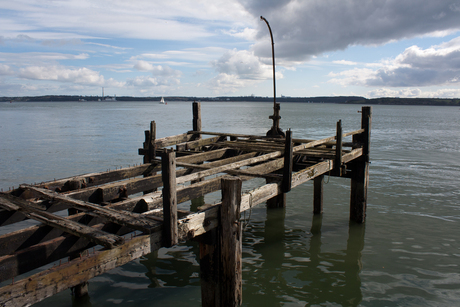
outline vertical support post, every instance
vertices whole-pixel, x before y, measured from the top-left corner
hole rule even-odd
[[[166,247],[170,247],[178,243],[177,211],[176,179],[176,169],[175,152],[171,150],[165,150],[162,156],[162,169],[163,191],[163,213],[164,225],[163,232],[164,244]]]
[[[155,143],[156,135],[156,125],[155,121],[151,121],[150,126],[150,130],[146,130],[145,133],[145,141],[143,145],[144,150],[144,154],[143,163],[152,163],[156,156],[156,147]],[[151,189],[153,190],[149,190],[143,191],[143,195],[153,192],[157,190],[155,189]],[[148,177],[153,175],[157,173],[150,172],[149,173],[145,173],[143,177]]]
[[[293,149],[292,136],[292,132],[290,129],[286,131],[284,158],[283,178],[282,187],[283,193],[288,193],[291,189],[292,178],[293,160]]]
[[[314,178],[314,202],[313,200],[314,206],[313,213],[316,214],[322,214],[323,212],[323,203],[324,183],[324,175],[320,175]]]
[[[145,135],[145,140],[143,144],[144,154],[143,163],[151,163],[155,157],[156,155],[156,147],[155,143],[156,135],[156,125],[155,121],[151,121],[150,126],[150,130],[148,130],[144,131]]]
[[[150,132],[149,130],[145,130],[144,132],[145,136],[145,140],[143,144],[144,154],[143,159],[143,163],[149,163],[149,156],[150,158],[149,152],[149,148]]]
[[[359,141],[363,147],[363,155],[354,161],[351,165],[352,172],[351,179],[350,213],[350,220],[360,223],[364,223],[366,215],[368,185],[369,181],[369,168],[370,136],[372,113],[372,108],[368,106],[362,108],[362,121],[361,128],[365,130],[359,137]]]
[[[286,193],[281,193],[271,198],[266,201],[267,207],[268,208],[285,208],[286,206]],[[280,182],[276,179],[267,178],[266,181],[267,184],[275,182]]]
[[[336,144],[335,165],[335,171],[337,176],[341,176],[342,174],[342,153],[343,143],[342,138],[343,140],[342,124],[340,119],[337,123],[336,130]]]
[[[219,229],[215,228],[199,237],[200,251],[200,269],[201,291],[201,299],[203,307],[214,307],[219,306],[220,299],[219,282],[220,275],[219,273],[220,247],[218,243]]]
[[[201,104],[198,102],[193,102],[192,106],[193,116],[193,131],[200,131],[202,130],[201,113]],[[198,135],[197,134],[197,139],[198,139],[202,136]]]
[[[156,125],[155,121],[151,121],[150,125],[150,129],[148,145],[148,149],[149,155],[148,162],[150,163],[155,159],[156,153],[156,147],[155,143],[156,135]]]
[[[220,306],[239,306],[242,302],[242,226],[239,221],[240,215],[242,180],[237,177],[227,177],[222,180],[222,204],[220,214],[220,245],[221,255],[220,259],[221,271],[219,283],[220,283]]]
[[[75,299],[76,300],[80,301],[89,295],[89,283],[90,282],[86,281],[82,283],[75,286],[76,287],[71,287],[71,292]],[[85,256],[87,256],[88,252],[88,250],[84,250],[80,255]],[[72,256],[71,259],[74,259],[78,257],[79,256]]]

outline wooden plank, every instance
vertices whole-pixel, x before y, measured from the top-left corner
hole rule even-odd
[[[59,188],[63,191],[62,187],[68,182],[74,180],[81,180],[85,182],[86,187],[90,187],[103,184],[110,182],[122,180],[139,176],[143,175],[152,171],[155,169],[160,170],[160,167],[157,162],[150,164],[143,164],[136,166],[101,172],[84,174],[62,179],[44,182],[36,185],[35,186],[42,188],[46,187],[52,190]]]
[[[179,184],[195,180],[223,172],[227,170],[236,169],[244,166],[261,162],[274,158],[281,156],[281,152],[273,152],[275,153],[265,154],[265,155],[252,158],[221,166],[217,167],[207,170],[188,175],[177,178],[177,183]]]
[[[36,209],[29,205],[27,201],[21,199],[10,195],[0,195],[0,197],[5,198],[19,207],[21,212],[30,218],[34,219],[50,226],[58,228],[68,233],[76,236],[85,238],[94,243],[102,245],[108,248],[112,248],[115,246],[123,243],[124,238],[89,227],[50,213]]]
[[[83,238],[68,235],[62,232],[61,235],[49,240],[44,241],[19,250],[15,252],[6,253],[0,257],[0,266],[2,269],[0,272],[0,282],[10,279],[53,262],[75,256],[92,247],[97,245]],[[104,231],[114,231],[112,225],[95,224],[90,227]],[[128,233],[132,233],[132,229],[121,227],[123,228],[116,227],[120,229],[114,234],[121,236]]]
[[[222,146],[245,151],[267,152],[279,151],[284,150],[284,146],[283,145],[279,143],[275,143],[271,145],[267,144],[262,145],[260,144],[254,143],[250,143],[238,141],[227,141],[222,143]]]
[[[170,247],[178,243],[177,216],[177,206],[176,183],[176,169],[175,152],[167,150],[162,154],[162,174],[164,186],[163,189],[163,213],[164,227],[163,231],[164,243],[165,247]]]
[[[108,250],[100,250],[90,254],[85,257],[75,259],[52,268],[33,275],[9,285],[5,286],[0,289],[0,306],[11,307],[28,306],[38,302],[57,293],[82,283],[92,278],[147,254],[159,248],[161,239],[161,232],[157,232],[151,235],[145,235],[133,238],[121,246]]]
[[[68,198],[68,197],[43,189],[36,188],[31,186],[23,186],[24,188],[32,190],[48,198],[54,202],[61,202],[76,209],[84,211],[90,211],[95,214],[97,214],[110,221],[118,224],[148,233],[150,233],[151,229],[156,226],[155,222],[145,218],[141,214],[125,211],[121,211],[105,207],[94,204]]]
[[[193,135],[194,134],[185,133],[174,136],[170,136],[162,138],[156,139],[154,144],[158,147],[156,148],[163,147],[167,147],[177,145],[177,144],[189,141]]]
[[[176,150],[178,151],[182,151],[189,150],[216,143],[218,141],[223,137],[220,136],[215,136],[217,137],[213,137],[204,139],[200,139],[178,144],[176,146]]]
[[[325,160],[325,161],[318,163],[315,165],[307,168],[301,171],[297,172],[293,174],[292,182],[292,186],[293,188],[310,180],[333,169],[334,164],[332,160]]]

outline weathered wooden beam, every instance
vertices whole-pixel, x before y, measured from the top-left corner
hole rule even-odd
[[[85,238],[92,242],[102,245],[108,248],[112,248],[123,243],[124,239],[121,237],[86,226],[53,214],[49,213],[45,211],[41,211],[29,205],[27,201],[10,195],[0,195],[0,198],[5,198],[20,208],[19,210],[28,217],[53,227],[61,229],[63,231],[76,236]]]
[[[146,233],[150,233],[151,229],[156,226],[155,222],[149,219],[147,219],[138,213],[117,210],[107,207],[72,199],[54,192],[29,186],[23,186],[24,188],[32,190],[37,193],[38,193],[54,202],[61,202],[78,210],[89,211],[117,224],[139,230]]]
[[[143,175],[150,172],[155,168],[161,169],[157,162],[150,164],[143,164],[136,166],[101,172],[84,174],[67,178],[45,182],[35,185],[36,187],[45,188],[45,187],[54,190],[59,187],[63,193],[67,189],[63,188],[66,183],[73,180],[79,180],[85,183],[85,186],[88,187],[104,184],[109,182],[121,180],[135,177]]]
[[[216,136],[216,137],[194,140],[188,142],[176,144],[176,150],[179,151],[184,151],[194,149],[213,144],[217,142],[223,138],[220,136]]]
[[[164,227],[163,231],[164,243],[165,247],[170,247],[178,243],[177,216],[177,206],[176,183],[176,169],[175,152],[167,150],[162,154],[162,174],[164,186],[163,187],[163,211]]]
[[[318,163],[315,165],[307,168],[301,171],[297,172],[293,174],[292,183],[292,187],[295,187],[303,183],[329,171],[333,169],[334,164],[332,160],[325,160],[325,161]]]
[[[240,167],[265,161],[274,158],[281,156],[281,152],[276,152],[269,154],[265,154],[265,155],[252,158],[221,166],[217,167],[207,170],[180,177],[177,178],[177,183],[179,184],[198,179],[213,175],[228,170],[240,168]]]
[[[237,149],[245,151],[268,152],[279,151],[284,150],[284,146],[280,143],[266,144],[261,145],[261,144],[247,142],[237,141],[227,141],[222,143],[222,147],[223,146],[230,148]]]
[[[193,134],[186,133],[178,135],[166,137],[157,139],[155,141],[156,146],[159,147],[167,147],[177,145],[177,144],[189,141],[192,138]]]
[[[258,135],[254,135],[238,134],[230,133],[214,132],[200,131],[200,134],[213,135],[229,136],[237,139],[240,138],[254,140],[260,140],[276,142],[283,143],[285,139],[275,138],[271,138],[264,136]],[[307,139],[295,139],[294,137],[293,142],[296,143],[310,143],[315,141],[317,140]],[[360,129],[358,130],[345,133],[344,132],[344,137],[362,133],[365,130],[361,129]],[[191,131],[187,132],[192,134],[198,132]],[[333,139],[328,142],[334,142],[332,141],[335,139]],[[332,143],[331,144],[328,145],[332,145]]]
[[[86,257],[78,258],[41,272],[15,282],[0,289],[0,306],[10,307],[28,306],[40,301],[57,293],[87,281],[92,278],[147,254],[159,248],[161,240],[161,232],[157,232],[151,235],[146,235],[135,237],[124,244],[113,249],[95,251]]]

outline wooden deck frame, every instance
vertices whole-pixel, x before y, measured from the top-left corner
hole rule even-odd
[[[320,140],[295,139],[289,129],[285,138],[273,139],[261,136],[201,131],[201,107],[199,103],[193,103],[193,130],[183,134],[157,139],[155,122],[151,122],[143,148],[138,153],[144,157],[144,164],[121,169],[83,175],[31,185],[22,185],[16,190],[0,194],[0,227],[30,218],[40,221],[40,225],[25,228],[0,236],[0,281],[12,280],[10,284],[0,289],[0,306],[26,306],[42,300],[63,290],[83,284],[94,277],[165,246],[171,246],[185,240],[199,239],[201,246],[200,260],[219,264],[216,270],[206,271],[202,265],[202,306],[216,306],[241,304],[241,229],[238,221],[239,213],[276,198],[277,206],[285,206],[284,193],[314,178],[314,213],[318,214],[323,212],[323,176],[327,174],[351,179],[350,220],[361,223],[365,222],[369,168],[369,148],[372,111],[370,107],[363,107],[361,129],[343,134],[340,120],[337,124],[337,135]],[[197,212],[177,211],[177,204],[223,189],[223,203],[215,204]],[[265,177],[267,183],[247,193],[241,193],[241,181]],[[58,261],[58,265],[26,278],[20,277],[31,270]],[[76,210],[73,215],[59,217],[52,213],[69,208]],[[240,233],[232,238],[225,235],[230,229]],[[232,216],[222,215],[222,210],[234,212]],[[344,142],[344,138],[352,136],[352,142]],[[235,258],[229,262],[228,254]],[[219,278],[225,270],[225,278]],[[138,197],[139,192],[147,193]]]

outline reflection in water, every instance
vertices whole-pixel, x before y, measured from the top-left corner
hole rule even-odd
[[[322,220],[322,215],[314,215],[310,234],[298,229],[286,229],[284,223],[285,209],[268,209],[265,224],[254,223],[250,232],[245,233],[246,237],[244,249],[244,288],[243,299],[244,305],[251,306],[259,305],[270,306],[278,306],[282,303],[308,306],[329,303],[335,303],[345,306],[358,306],[362,300],[361,283],[359,275],[361,268],[361,254],[364,244],[364,225],[349,224],[349,234],[346,251],[321,252],[322,238],[321,230]]]
[[[162,248],[159,250],[147,255],[139,262],[147,268],[146,276],[151,280],[150,288],[163,287],[175,287],[200,286],[199,271],[199,246],[197,242],[187,241],[187,245],[182,244],[169,248]]]
[[[334,304],[345,306],[357,306],[362,302],[361,281],[359,276],[361,269],[361,254],[363,249],[365,229],[364,225],[349,223],[348,238],[345,250],[322,251],[322,244],[329,244],[330,238],[322,235],[323,215],[313,215],[310,233],[302,229],[293,229],[285,226],[285,217],[286,213],[285,208],[267,209],[265,220],[254,219],[244,233],[243,252],[243,306],[278,306],[289,303],[299,306]],[[146,275],[151,281],[150,288],[200,286],[199,269],[199,245],[195,242],[188,242],[168,249],[163,248],[156,252],[148,255],[141,262],[147,269]]]

